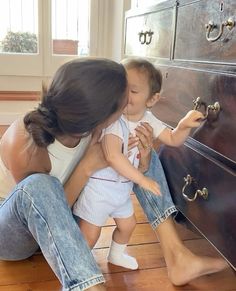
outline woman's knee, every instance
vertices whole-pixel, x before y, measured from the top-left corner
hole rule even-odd
[[[59,208],[63,205],[68,205],[65,197],[64,190],[62,185],[58,179],[49,175],[43,174],[32,174],[20,182],[16,187],[12,195],[13,200],[12,201],[16,202],[18,206],[21,206],[20,209],[26,209],[22,212],[26,213],[25,212],[27,208],[29,212],[33,204],[37,208],[50,210],[50,209],[53,204],[54,208]]]
[[[58,179],[54,177],[47,174],[36,173],[29,176],[20,182],[17,186],[17,190],[21,189],[24,192],[30,195],[31,196],[39,196],[39,193],[41,197],[45,196],[48,196],[50,192],[51,197],[58,194],[62,192],[64,193],[64,190],[62,185]]]

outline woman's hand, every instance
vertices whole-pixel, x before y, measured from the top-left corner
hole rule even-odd
[[[145,172],[149,167],[150,159],[150,155],[153,145],[153,130],[151,126],[146,122],[143,122],[142,124],[135,129],[136,133],[136,137],[130,137],[129,140],[129,150],[130,150],[136,146],[138,146],[140,157],[139,169],[141,172]]]

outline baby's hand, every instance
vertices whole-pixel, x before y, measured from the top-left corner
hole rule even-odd
[[[180,120],[179,125],[178,125],[180,129],[194,128],[200,126],[202,120],[204,119],[204,115],[200,112],[196,110],[192,110],[188,112],[185,117]]]
[[[141,187],[146,189],[152,192],[157,195],[161,195],[160,187],[159,184],[150,178],[145,176],[142,177],[144,178],[140,181],[139,186],[141,186]]]

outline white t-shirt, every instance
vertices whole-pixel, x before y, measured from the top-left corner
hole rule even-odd
[[[150,111],[146,111],[142,119],[137,122],[128,121],[123,114],[120,119],[125,123],[127,129],[131,134],[135,134],[135,128],[143,122],[148,122],[153,129],[153,135],[156,139],[160,134],[166,127],[162,122],[153,115]],[[107,168],[100,170],[93,174],[93,177],[97,178],[113,180],[119,181],[117,180],[123,181],[127,180],[126,178],[121,176],[111,167],[107,167]],[[118,120],[102,131],[102,137],[105,135],[112,134],[118,136],[122,140],[124,144],[128,145],[128,140],[124,140],[124,134],[121,122],[122,121]],[[139,157],[138,153],[139,153],[138,147],[134,147],[131,151],[128,158],[130,160],[131,164],[138,168],[139,162]],[[126,152],[126,149],[122,152]]]

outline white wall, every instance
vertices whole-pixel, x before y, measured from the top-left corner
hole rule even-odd
[[[0,101],[0,125],[7,125],[11,124],[14,120],[23,115],[24,115],[24,113],[33,109],[37,106],[38,102],[36,101]]]
[[[110,53],[109,57],[116,61],[120,62],[123,57],[124,34],[124,19],[125,11],[129,10],[131,6],[131,1],[126,0],[122,1],[118,0],[113,0],[115,1],[110,1],[112,4],[110,8],[110,15],[109,24],[111,25],[109,30],[110,36]]]

